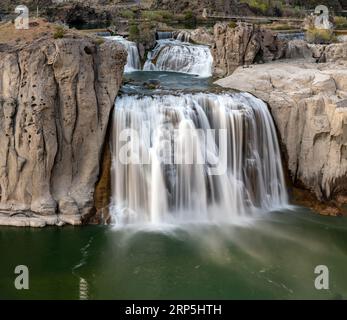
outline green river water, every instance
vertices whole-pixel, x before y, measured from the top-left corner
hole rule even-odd
[[[303,208],[294,208],[280,212],[274,212],[238,225],[229,226],[203,225],[191,225],[171,227],[161,227],[156,230],[129,228],[118,229],[111,226],[98,226],[31,229],[0,227],[0,299],[205,299],[347,299],[346,267],[347,263],[347,218],[321,217]],[[29,290],[16,290],[14,286],[15,275],[14,270],[17,265],[26,265],[30,271]],[[317,290],[314,285],[315,276],[314,270],[317,265],[326,265],[329,269],[329,290]]]

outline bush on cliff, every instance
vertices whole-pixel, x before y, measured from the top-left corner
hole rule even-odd
[[[312,28],[311,28],[307,31],[306,35],[306,39],[309,43],[320,44],[329,44],[337,41],[336,37],[333,32],[332,30],[327,30]]]
[[[197,27],[197,19],[195,15],[192,11],[186,11],[184,15],[184,23],[187,28],[193,29]]]
[[[55,29],[55,31],[53,35],[54,39],[59,39],[63,38],[66,32],[65,28],[62,26],[57,26]]]
[[[148,20],[152,21],[156,21],[160,22],[169,21],[173,19],[173,15],[171,12],[163,10],[157,10],[153,11],[149,10],[145,10],[141,12],[141,14],[142,18]]]
[[[131,41],[135,41],[135,43],[138,39],[140,34],[140,31],[137,24],[131,24],[129,28],[129,40]]]
[[[121,17],[126,19],[130,20],[135,18],[135,14],[132,10],[126,9],[125,9],[121,11],[120,14]]]

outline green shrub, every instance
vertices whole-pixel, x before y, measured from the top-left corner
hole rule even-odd
[[[100,37],[98,37],[95,39],[95,43],[98,45],[100,45],[104,43],[105,41],[106,40]]]
[[[197,24],[197,19],[195,15],[192,11],[186,11],[184,14],[184,23],[186,27],[192,29],[196,28]]]
[[[138,24],[134,24],[130,25],[129,30],[129,40],[132,41],[143,44],[145,47],[148,45],[152,47],[155,41],[155,23],[151,22],[144,21]]]
[[[237,23],[233,21],[229,23],[228,26],[228,27],[232,29],[236,28],[237,24]]]
[[[161,14],[164,20],[171,20],[175,17],[174,16],[171,12],[167,11],[161,11]]]
[[[277,31],[288,30],[294,29],[291,25],[287,24],[276,24],[278,25],[273,25],[275,26],[271,27],[271,30]]]
[[[264,1],[258,0],[242,0],[239,2],[248,4],[250,7],[255,9],[259,11],[265,15],[267,12],[269,8],[269,4]]]
[[[53,35],[54,39],[59,39],[63,38],[66,32],[65,28],[62,26],[57,26],[55,29],[55,31]]]
[[[126,9],[125,9],[120,12],[120,16],[126,19],[133,19],[135,18],[135,14],[132,10]]]
[[[145,19],[153,21],[161,21],[163,18],[160,12],[156,11],[142,11],[141,14],[142,18]]]
[[[140,31],[137,24],[131,24],[129,28],[129,40],[132,41],[137,41],[139,39]]]
[[[173,15],[171,12],[163,10],[156,10],[154,11],[150,10],[145,10],[141,12],[141,15],[143,19],[154,21],[164,21],[171,20],[173,19]]]
[[[308,30],[306,34],[306,38],[308,42],[318,44],[327,44],[338,41],[337,40],[336,37],[333,32],[334,31],[328,30],[312,28]]]

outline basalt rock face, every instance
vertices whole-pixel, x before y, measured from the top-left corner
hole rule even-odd
[[[98,179],[102,150],[109,119],[109,115],[122,80],[123,67],[126,62],[126,53],[122,46],[109,42],[99,45],[89,38],[73,36],[55,40],[50,37],[43,37],[25,46],[8,47],[0,53],[0,224],[41,226],[47,224],[60,224],[64,223],[79,224],[93,212],[93,202],[94,188]],[[12,220],[8,216],[15,216]]]
[[[230,77],[217,81],[220,85],[250,92],[267,102],[273,115],[287,160],[289,171],[294,185],[301,186],[313,192],[320,201],[339,201],[345,204],[347,193],[347,62],[342,59],[337,63],[326,63],[322,64],[290,61],[256,65],[246,69],[240,67]]]
[[[238,26],[234,28],[225,23],[217,23],[214,28],[214,35],[215,43],[212,50],[214,58],[215,68],[215,75],[220,76],[224,76],[232,74],[238,66],[249,65],[258,62],[268,62],[282,58],[284,56],[286,47],[286,42],[278,39],[276,35],[270,31],[256,26],[243,23],[238,24]]]

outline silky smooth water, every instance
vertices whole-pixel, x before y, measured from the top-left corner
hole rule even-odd
[[[167,39],[163,40],[158,40],[157,45],[154,50],[148,53],[148,57],[143,69],[145,71],[164,71],[179,72],[197,75],[201,77],[208,77],[212,76],[213,59],[209,46],[196,45],[183,42],[179,40]]]
[[[347,299],[346,267],[347,263],[347,219],[318,216],[303,208],[296,208],[291,211],[273,212],[241,225],[227,225],[223,227],[203,224],[157,230],[151,229],[114,228],[110,226],[98,226],[34,229],[0,227],[0,299],[143,299],[329,299]],[[15,266],[24,264],[30,268],[30,290],[19,291],[14,288]],[[330,290],[316,290],[314,286],[315,275],[314,268],[318,265],[326,265],[330,272]]]
[[[178,96],[173,94],[143,96],[135,95],[123,95],[116,100],[113,123],[111,149],[113,157],[112,168],[112,204],[111,211],[115,224],[130,224],[193,223],[210,222],[228,223],[258,211],[265,212],[287,205],[287,197],[282,167],[280,151],[272,118],[265,103],[251,95],[246,93],[202,93],[190,94],[186,93]]]

